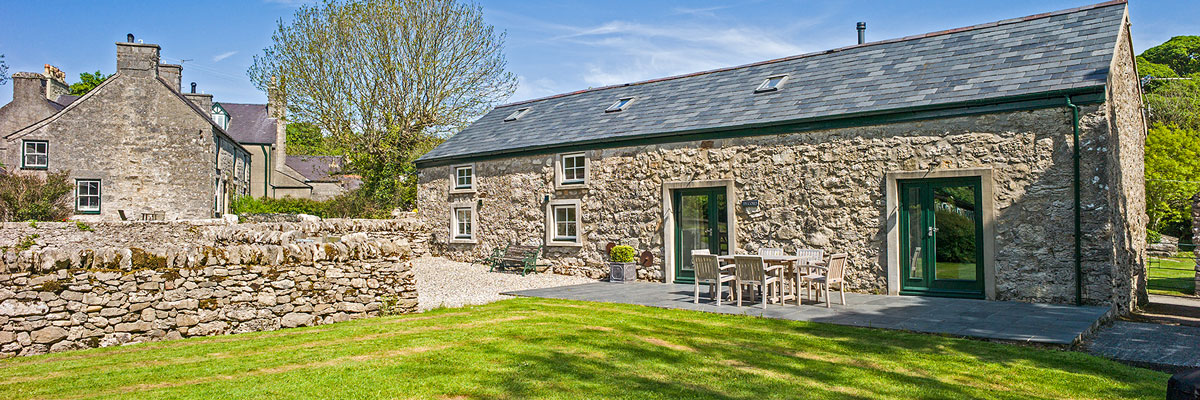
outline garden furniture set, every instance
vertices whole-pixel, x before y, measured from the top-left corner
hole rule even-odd
[[[826,307],[830,307],[830,291],[836,287],[840,296],[841,304],[845,306],[844,285],[844,274],[847,254],[841,252],[822,259],[824,251],[815,249],[799,249],[795,255],[787,255],[782,248],[763,248],[755,255],[713,255],[707,250],[696,250],[692,252],[695,275],[694,302],[699,303],[701,285],[709,285],[709,295],[720,305],[723,285],[730,284],[731,301],[736,298],[737,305],[741,306],[744,293],[748,288],[751,296],[750,301],[754,302],[756,291],[762,294],[761,304],[764,309],[769,300],[781,305],[788,300],[795,300],[797,305],[801,304],[800,288],[804,287],[809,299],[815,297],[819,301],[823,291]]]

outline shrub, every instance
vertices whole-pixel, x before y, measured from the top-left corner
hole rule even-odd
[[[610,258],[612,262],[625,263],[633,262],[635,258],[635,250],[633,247],[625,245],[620,245],[612,248],[610,252]]]
[[[336,197],[325,202],[327,217],[334,218],[367,218],[386,219],[391,217],[390,208],[372,199],[363,192],[359,190],[355,190]]]
[[[320,201],[287,197],[278,199],[264,197],[258,198],[247,196],[241,196],[234,199],[231,203],[231,211],[235,214],[276,213],[283,214],[307,214],[325,218],[370,218],[385,219],[391,217],[389,208],[372,199],[361,191],[355,190],[325,201]]]
[[[1147,235],[1146,239],[1147,243],[1152,243],[1150,244],[1159,243],[1162,241],[1162,234],[1154,230],[1150,229],[1151,230],[1147,230]]]
[[[0,221],[60,221],[65,219],[73,213],[70,194],[75,186],[68,180],[68,172],[56,172],[47,174],[45,179],[32,175],[5,173],[0,173]]]

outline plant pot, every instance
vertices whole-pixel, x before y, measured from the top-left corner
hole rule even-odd
[[[636,281],[637,277],[637,264],[633,262],[624,263],[610,262],[609,265],[610,269],[609,282],[620,283]]]

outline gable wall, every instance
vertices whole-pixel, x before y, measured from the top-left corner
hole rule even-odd
[[[553,156],[530,156],[476,162],[476,193],[449,194],[451,166],[424,167],[420,173],[418,212],[433,231],[434,253],[461,260],[477,260],[509,242],[541,242],[545,236],[545,195],[553,200],[580,199],[582,247],[548,247],[546,257],[556,272],[601,277],[607,276],[605,245],[611,241],[654,253],[654,266],[639,270],[639,280],[663,281],[664,237],[663,183],[732,179],[736,198],[760,200],[758,209],[736,208],[736,245],[740,252],[753,252],[762,247],[781,247],[792,253],[796,247],[813,247],[851,255],[847,279],[854,291],[882,293],[887,291],[885,177],[887,172],[937,169],[992,168],[994,190],[996,299],[1054,303],[1074,303],[1073,181],[1071,112],[1066,107],[788,134],[616,148],[588,151],[590,177],[588,190],[554,191]],[[1129,281],[1128,271],[1113,268],[1114,244],[1108,233],[1117,228],[1109,222],[1107,190],[1098,190],[1091,179],[1108,164],[1107,147],[1095,146],[1095,139],[1108,137],[1104,106],[1085,106],[1084,154],[1084,221],[1102,221],[1098,225],[1085,225],[1084,301],[1091,304],[1115,304],[1113,284]],[[449,244],[450,203],[479,203],[476,228],[478,244]]]

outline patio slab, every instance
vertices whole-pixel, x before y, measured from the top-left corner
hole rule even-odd
[[[700,304],[693,303],[693,286],[681,284],[597,282],[577,285],[507,292],[502,294],[517,296],[618,303],[739,315],[750,315],[771,318],[940,334],[981,339],[1069,346],[1074,345],[1099,325],[1109,311],[1108,307],[1037,304],[1016,302],[905,296],[889,296],[853,293],[846,293],[847,305],[834,304],[832,308],[806,301],[798,307],[793,301],[783,305],[769,304],[765,311],[759,303],[745,304],[741,307],[724,303],[719,307],[703,293]]]

